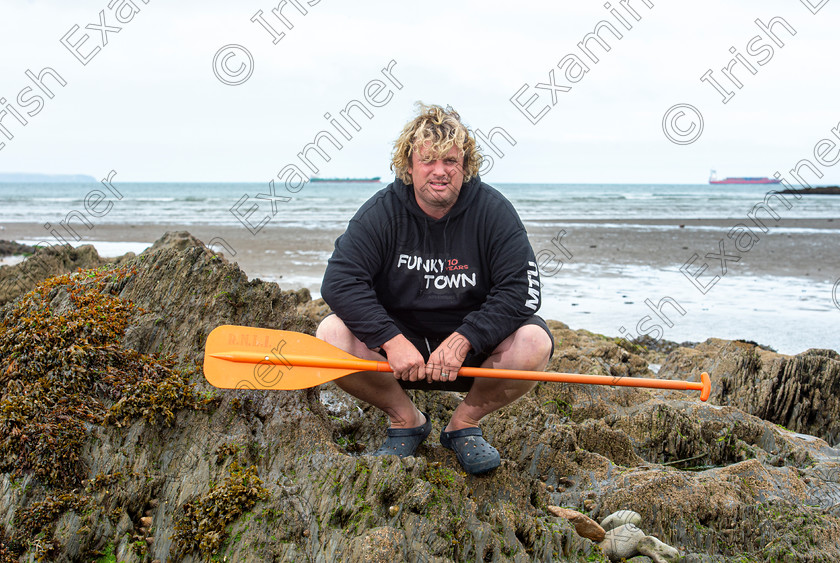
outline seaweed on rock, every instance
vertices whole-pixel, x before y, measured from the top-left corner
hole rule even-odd
[[[18,555],[26,550],[33,550],[40,557],[50,557],[57,547],[52,539],[55,521],[66,511],[80,512],[95,508],[90,497],[83,497],[75,492],[89,472],[82,460],[82,450],[95,426],[122,426],[141,418],[152,424],[172,424],[174,413],[183,408],[205,409],[211,400],[197,396],[190,381],[193,369],[177,369],[172,359],[143,354],[121,347],[121,340],[133,316],[142,311],[131,302],[116,295],[121,282],[134,271],[130,268],[103,267],[96,270],[81,271],[48,279],[17,301],[4,315],[0,328],[0,469],[15,478],[31,474],[42,484],[45,497],[17,513],[16,530],[2,551]]]
[[[194,394],[189,371],[176,369],[171,358],[159,358],[122,348],[119,343],[131,319],[139,310],[134,304],[115,295],[117,286],[131,271],[126,267],[113,269],[105,267],[52,278],[41,284],[18,301],[0,325],[0,383],[3,387],[0,414],[0,470],[18,475],[31,471],[45,484],[62,487],[77,486],[86,473],[78,455],[90,424],[113,424],[119,426],[141,416],[151,423],[171,423],[175,412],[183,407],[203,408],[209,401]]]
[[[258,501],[270,499],[270,494],[257,474],[256,466],[243,468],[235,460],[228,469],[230,474],[221,485],[212,488],[207,494],[186,503],[182,509],[182,513],[175,523],[174,528],[175,532],[173,538],[179,551],[184,554],[197,551],[207,558],[217,553],[228,537],[227,526],[234,522],[243,514],[251,510]]]

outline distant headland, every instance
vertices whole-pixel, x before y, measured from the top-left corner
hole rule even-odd
[[[50,174],[28,173],[0,173],[0,183],[18,183],[22,182],[33,183],[66,183],[99,182],[93,177],[88,175],[78,174]]]

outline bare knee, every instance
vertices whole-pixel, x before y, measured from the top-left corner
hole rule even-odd
[[[320,339],[355,356],[365,359],[384,360],[383,356],[371,350],[353,334],[341,319],[337,315],[333,314],[324,318],[317,328],[315,336]]]
[[[546,368],[553,348],[552,340],[543,328],[537,325],[526,325],[519,328],[502,342],[494,351],[488,360],[491,365],[487,367],[536,371],[541,371]]]
[[[523,351],[534,363],[532,367],[527,369],[534,369],[543,370],[547,365],[553,350],[553,343],[551,338],[542,327],[535,325],[527,325],[519,328],[517,332],[522,331],[518,339]]]
[[[341,319],[337,315],[333,314],[324,318],[318,326],[316,330],[315,336],[320,339],[332,344],[336,344],[347,339],[352,334]]]

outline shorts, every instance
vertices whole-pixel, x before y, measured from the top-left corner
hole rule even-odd
[[[453,382],[434,382],[430,383],[426,380],[413,381],[397,380],[403,389],[436,390],[442,390],[466,392],[471,388],[474,378],[470,377],[459,377]],[[419,336],[403,331],[403,335],[413,344],[423,356],[425,361],[428,362],[430,355],[443,341],[442,339],[432,339]],[[471,350],[467,355],[462,365],[464,367],[479,367],[491,354],[487,353],[476,353]],[[533,315],[522,323],[520,327],[528,325],[537,325],[545,330],[552,342],[551,358],[553,354],[555,342],[554,338],[545,321],[537,315]],[[383,349],[378,352],[387,357]]]

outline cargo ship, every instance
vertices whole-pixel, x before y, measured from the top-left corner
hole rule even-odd
[[[710,184],[777,184],[781,183],[781,180],[764,177],[728,177],[722,180],[717,179],[717,175],[715,170],[712,170],[709,181]]]
[[[380,177],[364,178],[326,178],[312,177],[309,182],[336,183],[373,183],[380,182]]]

